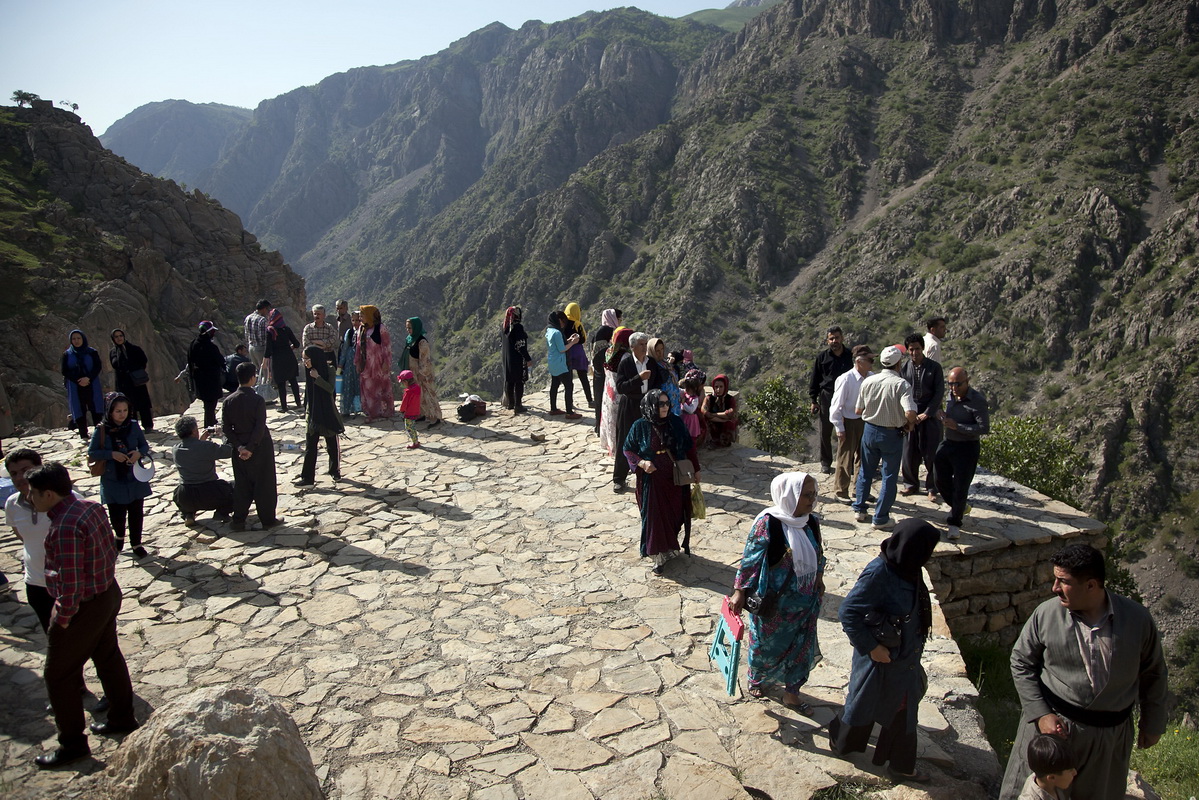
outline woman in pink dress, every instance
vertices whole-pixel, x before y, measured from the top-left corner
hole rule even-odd
[[[391,418],[394,414],[394,395],[391,374],[391,345],[389,333],[381,321],[381,315],[377,307],[370,305],[360,306],[361,327],[358,334],[356,361],[360,376],[360,393],[363,412],[368,422],[382,418]]]

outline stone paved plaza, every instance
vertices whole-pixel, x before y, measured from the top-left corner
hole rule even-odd
[[[315,488],[295,489],[300,453],[285,449],[278,457],[283,528],[236,533],[202,515],[198,529],[187,529],[169,501],[176,477],[169,459],[171,416],[149,437],[160,466],[146,514],[149,559],[138,565],[122,552],[117,576],[125,594],[119,629],[143,720],[166,702],[201,687],[228,684],[261,687],[281,700],[298,723],[329,798],[475,798],[479,800],[807,798],[815,791],[848,779],[891,786],[865,754],[852,761],[831,757],[823,730],[843,700],[851,652],[836,620],[837,604],[884,537],[853,521],[847,507],[831,502],[831,480],[821,482],[829,590],[819,629],[823,656],[803,694],[815,708],[810,719],[771,701],[729,696],[707,657],[720,600],[730,589],[750,522],[767,503],[770,478],[795,464],[743,447],[701,453],[709,516],[694,525],[691,556],[672,560],[660,578],[637,556],[638,518],[632,493],[613,494],[609,466],[586,418],[573,424],[538,412],[519,417],[495,411],[469,425],[450,420],[424,436],[425,449],[410,452],[401,422],[349,423],[343,442],[343,481],[320,477]],[[31,611],[10,593],[0,601],[0,793],[11,798],[89,796],[86,774],[99,770],[120,742],[92,735],[94,759],[57,772],[38,773],[31,762],[55,737],[40,676],[45,640]],[[930,787],[889,789],[882,797],[982,798],[1000,768],[985,739],[957,648],[937,610],[938,624],[924,659],[931,683],[921,710],[922,767],[935,777]],[[83,443],[64,431],[4,443],[31,446],[86,476]],[[269,420],[276,442],[302,442],[302,417],[270,409]],[[897,517],[921,514],[938,523],[945,512],[922,500],[897,503]],[[20,577],[15,539],[7,532],[0,567],[13,579]],[[82,488],[95,498],[97,478],[83,478]]]

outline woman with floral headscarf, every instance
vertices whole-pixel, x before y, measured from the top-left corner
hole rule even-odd
[[[654,574],[662,574],[664,563],[679,552],[678,530],[685,530],[681,549],[690,554],[689,544],[691,524],[691,487],[675,485],[674,462],[689,458],[694,468],[694,483],[699,483],[700,465],[691,438],[679,417],[671,412],[669,399],[660,389],[651,389],[641,398],[641,417],[632,424],[623,447],[630,470],[635,470],[637,503],[641,513],[641,532],[640,555],[653,558]]]
[[[360,395],[363,412],[368,422],[382,418],[391,418],[395,412],[394,390],[391,375],[392,352],[389,332],[382,323],[380,310],[374,305],[362,305],[360,309],[360,327],[357,338],[356,364],[359,372]]]
[[[568,348],[566,355],[566,359],[569,369],[575,372],[584,391],[589,406],[595,408],[596,404],[592,394],[592,389],[587,372],[589,363],[584,345],[587,340],[587,334],[582,322],[582,314],[580,304],[572,302],[566,305],[563,313],[563,323],[561,331],[564,338],[569,339],[573,334],[578,336],[576,343]]]
[[[670,399],[672,413],[677,415],[682,416],[681,402],[682,398],[682,393],[672,367],[668,361],[666,346],[663,340],[659,338],[651,338],[648,344],[648,353],[657,363],[660,368],[663,378],[661,387]]]
[[[923,566],[929,561],[940,538],[939,531],[926,521],[906,518],[896,526],[892,535],[881,543],[881,554],[868,564],[840,605],[840,621],[854,651],[844,710],[828,726],[830,745],[836,755],[865,751],[875,723],[881,726],[872,761],[880,766],[888,762],[887,774],[895,781],[927,782],[930,776],[916,769],[918,708],[927,688],[926,674],[920,662],[933,623],[930,593],[923,579]],[[899,631],[898,647],[880,643],[874,630],[894,624]],[[877,615],[884,625],[867,623],[868,615]]]
[[[502,359],[504,378],[504,386],[501,404],[505,408],[511,409],[516,414],[526,413],[523,404],[523,391],[531,361],[527,345],[527,335],[522,323],[522,310],[520,306],[509,306],[505,314],[502,330],[503,341],[502,348]]]
[[[426,335],[422,320],[418,317],[410,317],[406,322],[407,335],[405,349],[401,355],[400,368],[412,370],[421,389],[421,401],[422,419],[429,420],[428,429],[441,425],[442,415],[436,385],[436,379],[430,345]]]
[[[89,461],[106,461],[104,471],[100,477],[100,501],[107,507],[118,551],[123,548],[127,522],[132,555],[138,560],[148,555],[142,544],[144,513],[144,499],[151,494],[150,485],[134,476],[133,467],[140,459],[149,454],[149,445],[139,425],[132,417],[129,401],[122,393],[112,392],[106,396],[104,417],[93,433],[88,452]]]
[[[302,411],[298,381],[299,367],[295,351],[301,345],[292,331],[286,324],[280,310],[276,308],[271,310],[268,319],[268,335],[264,359],[270,359],[270,373],[278,392],[279,412],[283,413],[288,411],[286,393],[287,383],[291,385],[297,411]]]
[[[767,618],[753,613],[749,623],[748,668],[749,695],[763,698],[765,683],[781,683],[784,687],[782,704],[805,712],[809,710],[797,695],[819,657],[817,622],[824,591],[823,577],[825,564],[818,518],[812,512],[818,493],[817,480],[806,473],[792,472],[776,476],[771,483],[772,506],[757,515],[748,537],[730,601],[731,611],[740,614],[749,592],[777,599],[777,612]]]
[[[81,439],[88,440],[88,430],[87,413],[91,413],[93,423],[99,426],[103,405],[102,393],[99,378],[102,365],[98,352],[88,345],[87,338],[80,329],[70,331],[68,347],[62,355],[61,368],[70,416],[69,427],[78,429]]]
[[[606,352],[603,362],[604,388],[601,403],[601,423],[599,428],[600,438],[609,456],[613,455],[622,443],[617,442],[617,420],[615,412],[617,399],[615,390],[616,370],[624,354],[630,352],[629,341],[633,332],[631,328],[617,327],[613,334],[611,343]]]

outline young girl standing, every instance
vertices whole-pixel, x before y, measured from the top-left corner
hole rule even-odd
[[[141,458],[149,453],[149,445],[137,421],[130,417],[130,403],[124,394],[113,392],[107,395],[104,416],[93,432],[88,452],[89,461],[105,461],[104,470],[100,477],[100,501],[107,507],[114,532],[118,551],[123,548],[127,522],[132,555],[137,559],[143,559],[148,555],[142,544],[144,501],[151,493],[149,484],[137,479],[132,468]]]
[[[399,373],[397,380],[404,387],[401,401],[400,412],[404,419],[405,427],[412,441],[406,449],[415,449],[421,447],[415,423],[421,414],[421,387],[416,382],[415,374],[410,370],[405,369]]]
[[[304,458],[300,479],[295,484],[301,486],[314,485],[317,453],[320,438],[324,437],[329,457],[329,475],[336,481],[340,479],[338,435],[345,430],[334,401],[334,386],[331,378],[329,363],[321,347],[311,345],[304,349],[302,357],[306,373],[305,403],[307,430]]]

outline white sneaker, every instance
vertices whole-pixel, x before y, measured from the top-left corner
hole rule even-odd
[[[961,533],[960,526],[950,525],[948,528],[947,538],[950,540],[956,540],[960,539]]]
[[[881,522],[875,523],[872,526],[873,529],[879,531],[889,531],[896,525],[892,519],[887,519]]]
[[[871,519],[871,514],[865,511],[861,511],[856,513],[856,521],[860,523],[869,522]]]

